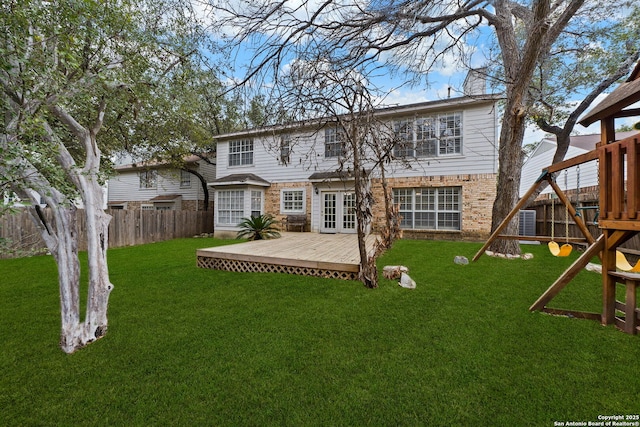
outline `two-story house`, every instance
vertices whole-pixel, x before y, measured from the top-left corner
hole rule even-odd
[[[386,183],[393,192],[394,203],[399,206],[405,236],[418,238],[485,239],[490,232],[492,204],[495,198],[498,151],[495,97],[475,95],[380,109],[375,112],[377,119],[386,123],[403,142],[394,148],[394,160],[386,166]],[[215,233],[217,237],[234,237],[242,217],[269,213],[280,219],[292,215],[306,215],[307,231],[325,233],[352,233],[356,231],[354,183],[347,166],[336,173],[343,150],[336,126],[300,123],[294,125],[259,128],[222,135],[217,138],[218,161],[216,179],[209,184],[215,191]],[[383,192],[380,178],[374,173],[371,183],[374,198],[372,226],[374,230],[383,226],[385,216]]]
[[[198,211],[205,210],[205,191],[209,191],[208,187],[202,185],[199,176],[203,177],[205,183],[215,179],[216,173],[215,156],[207,161],[195,155],[185,158],[185,167],[181,169],[175,169],[166,164],[158,163],[138,163],[121,165],[116,167],[116,175],[108,180],[108,208],[112,209],[153,210],[185,210]],[[213,197],[209,197],[207,210],[213,209]]]

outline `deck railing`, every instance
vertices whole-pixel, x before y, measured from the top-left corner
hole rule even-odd
[[[630,230],[640,230],[640,169],[640,139],[636,135],[629,138],[599,147],[600,201],[600,226],[607,229]]]

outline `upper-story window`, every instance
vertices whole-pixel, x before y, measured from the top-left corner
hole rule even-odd
[[[343,143],[341,139],[339,130],[335,127],[327,127],[325,130],[325,158],[334,157],[340,157],[343,153]]]
[[[461,113],[451,113],[444,115],[439,115],[438,122],[439,127],[438,129],[440,137],[439,140],[439,155],[456,154],[460,154],[462,145],[462,117]]]
[[[153,169],[151,170],[146,170],[140,171],[139,178],[139,189],[152,189],[157,187],[157,170]]]
[[[289,164],[290,162],[291,137],[288,135],[282,135],[280,142],[280,164],[285,165]]]
[[[180,187],[183,188],[190,188],[191,186],[191,173],[187,171],[183,170],[181,170],[180,177]]]
[[[394,132],[397,140],[394,152],[395,157],[431,157],[451,155],[458,155],[462,153],[462,113],[456,112],[430,116],[426,116],[408,120],[399,120],[394,123]]]
[[[394,155],[398,157],[414,157],[413,125],[413,120],[401,120],[394,123],[394,132],[396,139],[396,144],[394,148]]]
[[[253,165],[253,151],[254,147],[253,140],[248,139],[246,140],[238,140],[229,142],[229,166]]]

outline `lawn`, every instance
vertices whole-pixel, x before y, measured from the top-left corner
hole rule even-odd
[[[453,263],[455,255],[473,256],[480,244],[402,240],[380,260],[380,265],[405,264],[418,287],[408,291],[383,278],[379,290],[366,290],[360,283],[280,274],[222,272],[195,268],[195,249],[228,243],[211,239],[184,239],[109,251],[109,262],[115,290],[111,293],[108,336],[71,356],[57,348],[60,321],[55,265],[50,256],[0,261],[0,425],[161,425],[420,426],[553,426],[555,422],[598,421],[598,415],[634,415],[640,413],[640,339],[595,322],[528,312],[528,308],[577,255],[567,259],[554,258],[541,246],[524,246],[536,256],[531,261],[485,258],[464,267]],[[553,307],[600,311],[600,277],[584,271],[552,302]]]

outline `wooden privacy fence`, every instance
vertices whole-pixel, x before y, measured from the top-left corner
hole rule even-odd
[[[119,247],[144,244],[184,237],[192,237],[201,233],[213,233],[213,211],[207,211],[138,210],[106,210],[112,219],[109,225],[109,247]],[[0,258],[5,258],[19,256],[26,253],[42,251],[46,248],[39,231],[33,223],[27,212],[20,212],[16,214],[0,217],[0,239],[7,239],[8,252],[0,251]],[[83,210],[79,210],[77,216],[77,230],[79,237],[79,250],[86,250],[86,223]],[[46,208],[43,212],[48,223],[53,223],[50,210]]]

